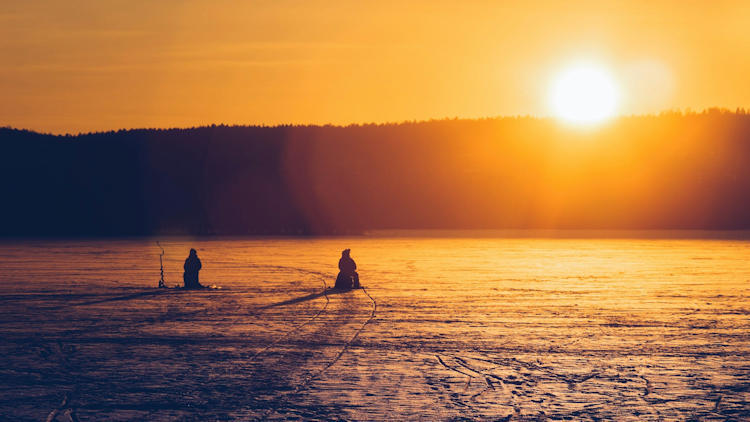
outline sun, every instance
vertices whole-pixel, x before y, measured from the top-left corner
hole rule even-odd
[[[552,82],[549,94],[550,109],[555,116],[568,123],[583,125],[589,125],[603,122],[615,115],[620,95],[616,81],[604,67],[590,63],[581,63],[569,67],[560,72]]]

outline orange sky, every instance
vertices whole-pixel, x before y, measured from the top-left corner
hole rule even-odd
[[[244,124],[381,122],[450,117],[478,117],[521,114],[548,115],[548,81],[568,63],[583,59],[597,62],[611,70],[624,93],[619,113],[645,113],[671,108],[750,107],[750,1],[593,1],[589,2],[375,1],[227,1],[127,0],[99,1],[3,0],[0,7],[0,124],[59,133],[139,127],[191,126],[215,123]]]

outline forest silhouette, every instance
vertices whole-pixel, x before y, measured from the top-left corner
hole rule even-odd
[[[8,128],[0,129],[2,146],[0,236],[103,236],[171,234],[212,235],[304,235],[353,234],[384,229],[749,229],[750,221],[750,113],[713,109],[700,113],[667,112],[658,115],[623,117],[599,128],[571,128],[550,119],[512,117],[337,126],[213,126],[182,129],[140,129],[73,135],[52,135]]]

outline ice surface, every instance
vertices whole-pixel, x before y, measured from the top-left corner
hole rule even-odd
[[[158,289],[160,252],[153,239],[42,241],[19,241],[0,243],[0,420],[42,420],[68,396],[67,406],[82,420],[235,420],[276,419],[445,420],[557,420],[718,420],[750,418],[750,242],[730,240],[411,238],[247,239],[160,239],[166,251],[166,284],[180,283],[182,263],[190,247],[195,247],[203,263],[201,282],[221,286],[223,290],[193,291]],[[321,293],[334,282],[341,249],[351,248],[364,285],[378,306],[372,321],[373,301],[362,291]]]

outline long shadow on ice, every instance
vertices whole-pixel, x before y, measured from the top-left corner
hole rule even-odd
[[[353,291],[350,289],[327,289],[327,290],[314,293],[304,296],[287,300],[280,302],[274,303],[257,308],[258,310],[262,310],[271,308],[291,305],[301,303],[307,301],[313,300],[327,295],[328,296],[339,294],[347,293]]]
[[[137,293],[100,299],[68,304],[46,308],[52,310],[75,306],[83,306],[119,301],[126,301],[138,299],[151,296],[164,295],[162,294],[173,293],[168,290],[161,289],[159,290],[149,290]]]

